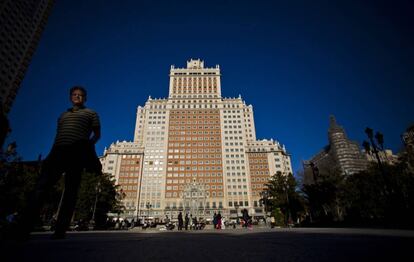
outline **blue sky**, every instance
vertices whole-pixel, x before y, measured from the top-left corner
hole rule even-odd
[[[364,138],[364,129],[368,126],[384,134],[386,147],[396,150],[401,148],[400,134],[413,122],[414,104],[414,31],[413,4],[407,1],[304,1],[158,1],[61,0],[56,3],[9,116],[13,131],[7,141],[17,141],[19,154],[26,160],[35,160],[39,154],[46,156],[53,142],[57,119],[61,112],[69,107],[68,89],[78,83],[88,89],[88,105],[100,114],[102,125],[102,138],[97,145],[98,154],[102,154],[104,147],[117,140],[133,140],[136,107],[144,104],[149,95],[159,98],[168,96],[168,76],[170,65],[184,67],[190,58],[201,58],[209,68],[220,64],[222,75],[222,93],[224,97],[235,97],[241,94],[243,99],[254,107],[256,130],[258,139],[273,138],[285,144],[292,157],[294,170],[299,170],[301,161],[309,158],[327,144],[327,131],[330,114],[334,114],[351,139],[361,143]]]

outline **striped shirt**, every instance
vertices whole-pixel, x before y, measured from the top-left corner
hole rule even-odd
[[[76,110],[70,108],[67,112],[62,113],[58,120],[57,128],[57,132],[54,143],[54,146],[62,146],[71,145],[75,143],[75,142],[89,140],[92,134],[93,128],[100,128],[100,123],[98,114],[94,111],[88,108],[83,107]]]

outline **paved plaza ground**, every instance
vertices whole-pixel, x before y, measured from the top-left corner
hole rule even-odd
[[[127,231],[106,231],[70,232],[65,240],[50,240],[50,233],[38,233],[32,234],[31,239],[25,242],[3,241],[0,248],[2,261],[69,261],[73,262],[86,261],[181,261],[191,261],[195,262],[208,261],[337,261],[393,261],[413,261],[414,239],[414,231],[394,230],[356,229],[300,228],[284,229],[253,228],[253,230],[241,229],[190,231],[167,231],[134,229]]]

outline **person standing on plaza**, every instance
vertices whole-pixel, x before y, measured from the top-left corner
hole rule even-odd
[[[225,229],[226,225],[225,224],[226,222],[225,217],[222,217],[221,220],[221,229]]]
[[[216,227],[217,229],[221,229],[222,219],[221,213],[219,211],[216,217]]]
[[[188,230],[189,221],[190,221],[188,214],[189,213],[186,213],[185,218],[185,230]]]
[[[190,225],[190,230],[194,230],[194,221],[191,213],[190,215],[189,221]]]
[[[216,212],[214,212],[213,217],[213,226],[215,230],[217,227],[217,216]]]
[[[249,224],[249,221],[250,217],[249,217],[247,209],[243,209],[242,212],[242,216],[244,224],[242,225],[246,228],[247,228]]]
[[[193,224],[192,222],[193,228],[193,230],[197,230],[198,228],[198,223],[196,215],[193,219]]]
[[[179,212],[178,217],[178,230],[182,230],[183,228],[183,221],[182,212]]]
[[[21,223],[22,227],[20,233],[24,236],[28,237],[33,228],[35,220],[39,218],[40,210],[48,192],[58,181],[65,172],[65,188],[60,210],[57,218],[55,231],[51,238],[60,239],[64,238],[66,232],[69,227],[76,203],[78,191],[81,179],[81,175],[84,170],[98,174],[102,173],[102,167],[95,151],[95,143],[100,139],[101,133],[99,115],[93,110],[84,106],[87,99],[87,92],[82,86],[75,86],[70,89],[69,95],[72,107],[62,113],[58,119],[57,126],[57,131],[53,146],[48,156],[43,162],[39,179],[36,186],[27,208],[22,217]]]

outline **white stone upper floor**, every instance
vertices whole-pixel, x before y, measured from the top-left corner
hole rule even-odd
[[[105,148],[104,151],[103,157],[107,156],[109,154],[142,154],[144,151],[144,147],[142,143],[136,142],[127,141],[123,140],[125,141],[117,141],[109,146],[109,148]]]

